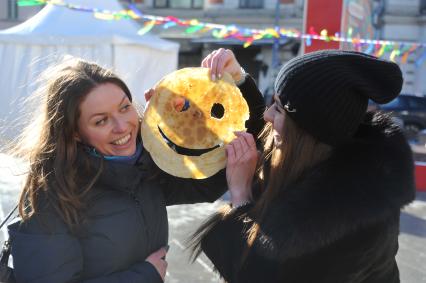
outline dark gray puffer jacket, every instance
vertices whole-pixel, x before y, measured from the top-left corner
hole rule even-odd
[[[18,220],[8,226],[12,247],[12,252],[16,278],[18,282],[48,283],[77,282],[106,283],[111,282],[163,282],[155,267],[145,260],[151,253],[168,244],[168,225],[166,205],[212,201],[220,197],[226,189],[226,179],[224,170],[205,180],[182,179],[164,174],[150,180],[147,164],[152,163],[149,154],[144,154],[140,163],[145,165],[129,165],[105,160],[105,169],[90,192],[86,223],[79,230],[77,235],[70,233],[66,225],[48,205],[43,205],[39,214],[23,224]]]

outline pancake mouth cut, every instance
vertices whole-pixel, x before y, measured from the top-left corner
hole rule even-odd
[[[159,126],[158,125],[158,129],[163,138],[166,142],[169,147],[177,153],[182,155],[191,156],[199,156],[203,154],[211,151],[215,149],[220,147],[222,144],[214,146],[215,147],[204,149],[192,149],[179,146],[172,142],[163,132]]]

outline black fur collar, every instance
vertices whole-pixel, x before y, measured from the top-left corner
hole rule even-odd
[[[298,182],[294,184],[272,202],[268,208],[267,213],[261,224],[262,236],[255,247],[264,251],[265,255],[269,257],[282,259],[300,256],[306,253],[312,252],[332,242],[337,240],[351,232],[371,224],[384,221],[399,212],[400,208],[413,200],[415,195],[414,174],[412,155],[411,150],[404,137],[388,116],[379,113],[373,114],[369,113],[352,141],[342,145],[335,149],[329,159],[319,164],[308,173]]]

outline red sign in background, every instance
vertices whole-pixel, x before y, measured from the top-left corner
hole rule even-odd
[[[418,191],[422,191],[426,192],[426,163],[424,162],[416,162],[415,165],[415,169],[416,187]]]
[[[305,4],[304,27],[304,33],[307,34],[314,32],[320,34],[321,30],[326,29],[329,35],[334,35],[337,31],[340,35],[341,29],[343,0],[306,0]],[[318,50],[327,49],[339,49],[339,42],[329,42],[317,40],[312,40],[309,47],[304,40],[303,47],[304,47],[303,52],[307,53]]]

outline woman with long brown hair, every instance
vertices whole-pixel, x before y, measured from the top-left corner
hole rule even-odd
[[[380,104],[389,102],[400,93],[403,80],[398,64],[357,52],[332,50],[324,50],[303,55],[290,60],[280,71],[275,82],[274,102],[263,115],[267,124],[263,132],[264,148],[259,160],[251,137],[233,142],[228,146],[227,180],[231,198],[230,207],[214,216],[194,234],[195,256],[202,250],[210,258],[220,275],[228,282],[253,282],[354,283],[388,283],[399,282],[399,274],[395,258],[398,248],[399,218],[401,208],[413,200],[415,194],[412,153],[400,129],[384,113],[366,113],[369,98]],[[209,61],[215,61],[213,72],[220,72],[224,65],[239,64],[229,52],[219,60],[211,55]]]
[[[163,282],[167,267],[166,257],[168,237],[168,226],[166,205],[213,201],[222,195],[226,188],[226,182],[224,170],[209,178],[202,180],[183,179],[171,176],[159,170],[143,147],[140,135],[140,118],[132,101],[131,93],[123,81],[110,71],[92,63],[72,58],[46,72],[47,80],[39,92],[41,96],[40,108],[18,146],[20,155],[29,161],[29,170],[19,203],[20,218],[8,226],[12,251],[15,276],[18,282],[62,283],[67,282]]]

